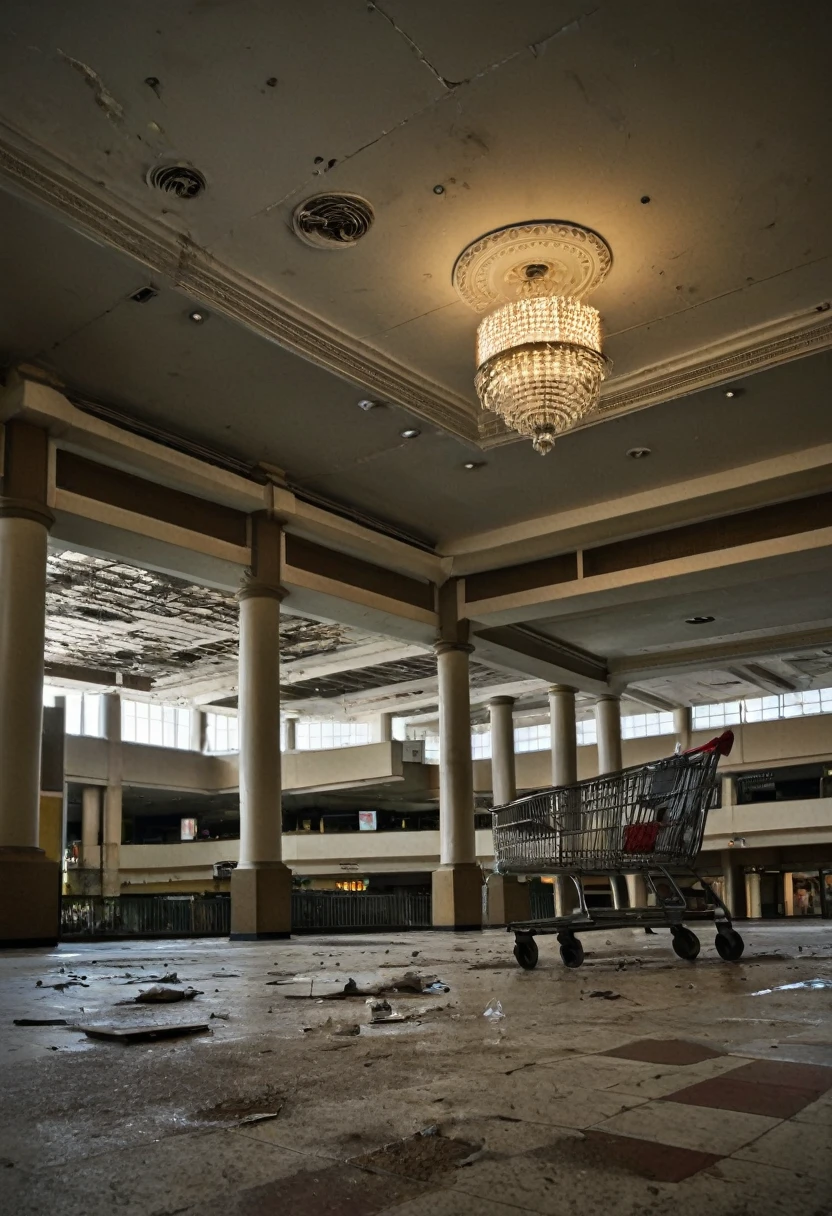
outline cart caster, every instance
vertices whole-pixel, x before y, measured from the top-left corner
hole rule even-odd
[[[533,970],[538,963],[539,953],[537,945],[533,937],[530,936],[516,937],[513,951],[515,958],[521,967],[526,970]]]
[[[740,959],[744,951],[744,941],[738,932],[732,928],[718,930],[715,940],[716,949],[722,960],[734,962]]]
[[[558,934],[558,940],[560,944],[560,952],[563,963],[566,967],[574,969],[580,967],[584,960],[584,951],[581,942],[571,933]]]
[[[672,931],[672,945],[677,956],[688,961],[694,961],[699,954],[701,947],[700,939],[691,930],[684,926],[673,926]]]

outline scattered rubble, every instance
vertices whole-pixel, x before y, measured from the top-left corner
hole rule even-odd
[[[76,1028],[90,1038],[104,1039],[121,1042],[127,1044],[205,1033],[210,1030],[207,1021],[198,1023],[183,1023],[159,1026],[144,1024],[132,1026],[100,1025],[80,1025]]]

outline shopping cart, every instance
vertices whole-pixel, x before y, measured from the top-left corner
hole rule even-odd
[[[505,875],[557,875],[574,883],[579,907],[569,915],[509,924],[508,930],[515,933],[514,955],[522,968],[533,969],[539,960],[535,935],[557,934],[562,960],[569,967],[580,967],[585,954],[576,932],[637,926],[670,928],[675,954],[690,961],[697,957],[701,941],[683,922],[707,920],[716,926],[716,950],[725,961],[737,961],[743,953],[744,941],[732,926],[730,912],[713,888],[692,869],[701,847],[707,815],[715,799],[718,760],[732,750],[733,733],[728,731],[704,745],[662,760],[527,796],[493,810],[495,872]],[[654,898],[653,906],[588,909],[583,884],[586,875],[640,875]],[[692,875],[700,890],[685,895],[678,882],[679,871]]]

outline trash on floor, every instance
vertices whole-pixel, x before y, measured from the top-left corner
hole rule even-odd
[[[492,1023],[495,1024],[504,1019],[506,1015],[503,1010],[501,1002],[492,997],[482,1015]]]
[[[597,998],[611,1001],[621,999],[621,994],[610,990],[594,990],[582,994],[592,998]]]
[[[272,1120],[279,1117],[280,1111],[279,1111],[248,1115],[239,1121],[237,1126],[244,1126]]]
[[[331,1016],[322,1024],[317,1026],[303,1027],[303,1033],[306,1035],[327,1035],[350,1038],[360,1035],[360,1025],[352,1023],[347,1024],[333,1023]]]
[[[57,1026],[65,1026],[69,1024],[65,1018],[56,1017],[54,1018],[18,1018],[13,1020],[13,1024],[17,1026],[24,1027]]]
[[[208,1032],[209,1027],[206,1021],[198,1023],[183,1023],[160,1026],[145,1024],[130,1026],[98,1025],[80,1025],[75,1028],[89,1037],[117,1041],[129,1044]]]
[[[167,1003],[193,999],[197,996],[203,994],[202,990],[197,990],[191,987],[184,989],[174,989],[159,985],[155,985],[139,993],[133,1000],[136,1003]]]
[[[832,980],[823,978],[816,978],[807,980],[780,985],[772,988],[767,988],[756,991],[750,994],[751,996],[767,995],[776,992],[781,992],[795,990],[813,990],[832,989]]]

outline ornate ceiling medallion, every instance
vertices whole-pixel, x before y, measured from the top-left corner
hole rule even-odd
[[[540,221],[506,227],[478,239],[464,250],[454,266],[453,282],[462,300],[479,313],[488,313],[478,327],[476,385],[483,407],[499,415],[511,428],[532,438],[534,449],[543,454],[552,449],[556,435],[572,428],[597,407],[601,383],[611,366],[602,354],[600,317],[595,309],[581,301],[605,279],[612,262],[611,250],[597,234],[578,225],[554,221]]]

